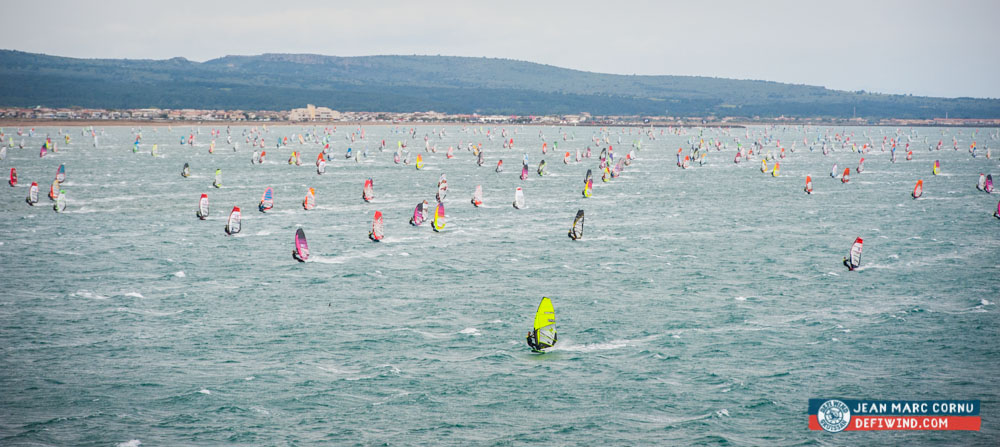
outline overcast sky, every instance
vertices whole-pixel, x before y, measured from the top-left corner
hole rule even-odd
[[[1000,0],[896,1],[863,0],[807,1],[566,1],[355,1],[349,2],[265,1],[181,1],[159,2],[104,0],[99,2],[47,1],[6,3],[0,10],[0,48],[84,58],[132,58],[163,59],[180,56],[199,62],[231,54],[308,53],[342,56],[397,54],[442,55],[509,58],[602,73],[658,75],[694,75],[818,85],[835,89],[950,97],[963,96],[1000,98]]]

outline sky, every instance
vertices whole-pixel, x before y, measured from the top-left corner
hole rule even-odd
[[[200,62],[228,55],[252,55],[266,53],[308,53],[339,56],[408,54],[508,58],[601,73],[652,75],[684,75],[763,80],[823,86],[830,89],[930,96],[1000,98],[1000,0],[900,1],[896,0],[776,1],[545,1],[348,1],[185,1],[156,2],[109,0],[95,2],[38,0],[0,6],[0,48],[78,58],[168,59],[177,56]]]

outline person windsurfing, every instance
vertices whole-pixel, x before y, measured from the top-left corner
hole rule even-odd
[[[533,352],[540,352],[555,345],[558,338],[555,323],[554,309],[551,301],[548,297],[543,297],[536,312],[533,324],[533,328],[526,336],[526,342]]]

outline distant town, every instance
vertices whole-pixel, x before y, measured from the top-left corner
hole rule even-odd
[[[7,124],[46,122],[107,122],[164,124],[179,123],[271,123],[288,124],[311,123],[386,123],[520,124],[587,126],[732,126],[776,124],[919,126],[1000,126],[1000,119],[959,119],[946,117],[927,119],[887,119],[871,120],[859,117],[851,118],[807,117],[719,117],[715,116],[695,117],[651,116],[593,116],[588,113],[569,115],[503,115],[449,114],[432,111],[402,113],[337,111],[326,107],[309,106],[283,111],[257,110],[221,110],[145,108],[139,109],[57,108],[37,106],[29,108],[15,107],[0,108],[0,122]]]

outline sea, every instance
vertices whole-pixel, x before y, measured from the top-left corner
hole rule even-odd
[[[1000,178],[1000,128],[782,126],[718,128],[404,124],[394,125],[108,125],[4,128],[3,176],[16,167],[19,183],[0,186],[0,442],[4,446],[356,445],[998,445],[1000,431],[1000,220],[992,216],[1000,196],[976,190],[980,172]],[[982,402],[981,431],[841,432],[809,431],[809,398],[896,400],[976,399]],[[540,355],[524,343],[542,296],[554,302],[559,343]],[[441,232],[407,223],[417,202],[433,204],[441,175],[447,175],[446,226]],[[66,211],[56,214],[46,194],[60,164],[65,164]],[[598,156],[610,145],[616,162],[634,153],[619,177],[602,182]],[[303,228],[313,256],[303,264],[291,257],[295,230]],[[850,271],[841,263],[858,236],[864,241],[860,268]],[[242,232],[228,237],[224,230],[232,207],[242,208]],[[382,243],[367,238],[376,210],[386,216]],[[578,210],[586,211],[582,240],[566,237]],[[274,189],[274,208],[264,214],[256,208],[266,187]],[[328,144],[330,160],[324,175],[316,174],[315,158]],[[210,199],[210,216],[200,221],[195,214],[202,193]],[[264,138],[265,162],[253,164],[254,138]],[[373,178],[375,198],[368,204],[360,197],[365,179]],[[304,211],[302,202],[309,187],[316,188],[316,209]],[[586,170],[594,171],[593,197],[582,197]],[[40,186],[38,205],[24,201],[32,180]],[[851,170],[848,184],[830,176],[833,165]],[[687,170],[677,166],[677,152],[690,156],[702,148]],[[477,184],[484,189],[484,205],[475,208],[470,200]],[[524,190],[525,208],[511,206],[518,186]],[[740,147],[755,154],[738,164],[732,160]],[[47,136],[58,150],[38,157]],[[409,165],[392,160],[397,149],[410,156]],[[923,180],[923,197],[911,198],[916,180]],[[301,167],[287,163],[292,151],[301,153]],[[485,164],[478,167],[472,147],[484,151]],[[518,178],[526,155],[530,176]],[[812,178],[813,194],[804,193],[806,175]],[[211,185],[220,168],[222,188]],[[548,175],[536,174],[544,158]],[[592,157],[574,160],[589,147]]]

